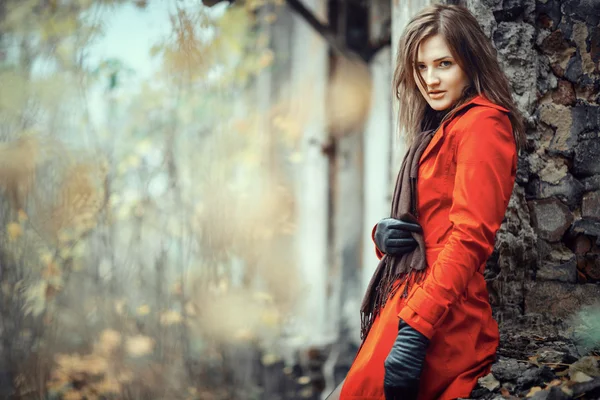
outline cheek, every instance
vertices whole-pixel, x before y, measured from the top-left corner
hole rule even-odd
[[[453,75],[450,80],[451,82],[452,87],[456,90],[461,92],[468,83],[465,76],[461,75],[453,74]]]

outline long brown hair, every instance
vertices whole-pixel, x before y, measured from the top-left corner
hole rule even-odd
[[[397,60],[393,84],[394,94],[399,101],[399,124],[403,128],[408,142],[412,143],[414,136],[422,130],[424,125],[431,126],[436,114],[429,106],[418,89],[413,73],[417,60],[418,47],[423,40],[437,34],[444,36],[454,58],[470,79],[472,83],[467,87],[462,99],[452,109],[468,100],[469,95],[481,94],[492,102],[508,109],[516,144],[519,149],[525,145],[525,129],[521,114],[512,100],[509,82],[498,63],[496,51],[472,14],[462,6],[437,4],[424,9],[411,19],[399,41]],[[449,119],[453,110],[447,110],[443,119]],[[426,86],[420,74],[416,74],[425,88]]]

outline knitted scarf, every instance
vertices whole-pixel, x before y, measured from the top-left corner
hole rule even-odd
[[[394,295],[402,284],[406,282],[402,296],[406,298],[410,285],[415,282],[420,282],[423,277],[426,265],[424,240],[422,234],[412,233],[418,244],[413,252],[397,256],[384,255],[380,261],[375,272],[370,281],[361,306],[361,340],[365,339],[378,313],[385,305],[388,299]],[[430,142],[434,134],[434,129],[423,132],[417,136],[404,157],[396,182],[393,197],[390,217],[408,222],[417,222],[416,207],[416,187],[419,165],[419,159]]]

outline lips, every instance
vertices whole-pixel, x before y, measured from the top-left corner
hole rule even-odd
[[[430,98],[435,99],[442,98],[445,93],[445,91],[430,91],[429,94]]]

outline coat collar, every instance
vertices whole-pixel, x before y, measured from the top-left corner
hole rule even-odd
[[[420,158],[421,163],[441,139],[444,135],[445,131],[445,126],[451,121],[457,118],[458,113],[464,109],[475,105],[488,107],[496,109],[503,112],[507,113],[510,111],[503,107],[492,102],[483,96],[481,95],[477,95],[467,102],[461,105],[454,111],[455,115],[450,119],[445,121],[439,126],[438,130],[427,147],[424,151]]]

